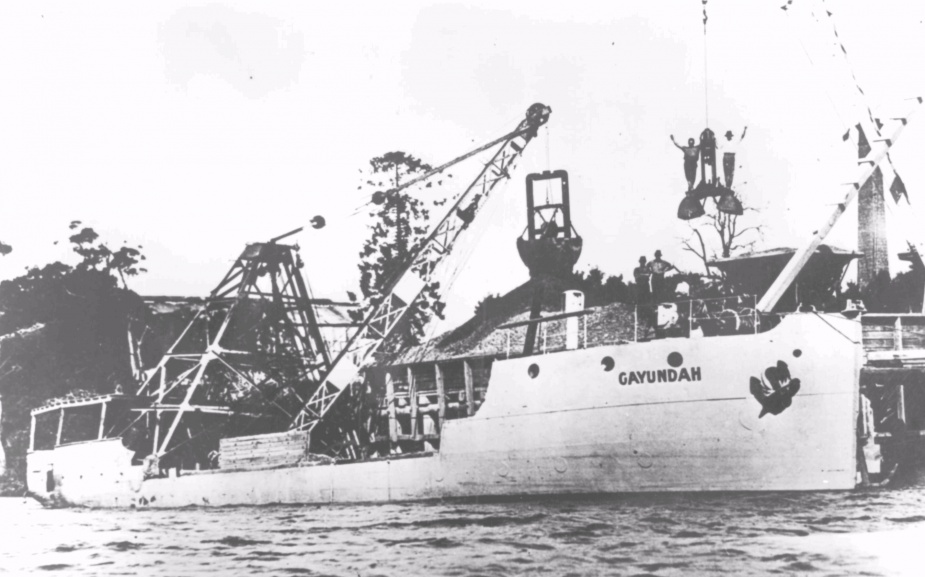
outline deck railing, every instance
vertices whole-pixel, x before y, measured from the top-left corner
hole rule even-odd
[[[527,324],[535,323],[540,325],[533,354],[545,354],[569,349],[610,344],[622,344],[661,338],[749,334],[761,332],[761,319],[756,309],[757,297],[753,295],[736,296],[685,300],[667,303],[634,305],[631,327],[628,319],[623,326],[607,326],[604,330],[613,334],[611,339],[588,336],[590,322],[594,326],[604,321],[596,319],[596,309],[586,309],[576,312],[551,315],[545,318],[510,323],[499,327],[505,329],[505,353],[508,358],[520,352],[511,349],[514,345],[513,329],[525,329]],[[577,335],[573,336],[572,348],[568,346],[568,330],[567,325],[569,321],[577,324]],[[615,336],[622,332],[623,336]]]
[[[588,348],[588,319],[593,311],[586,309],[575,313],[567,313],[563,315],[551,315],[549,319],[541,319],[536,321],[539,326],[538,344],[535,354],[545,354],[568,349],[568,331],[567,324],[570,319],[578,323],[577,339],[575,348]],[[524,326],[512,322],[516,326],[505,327],[505,345],[506,357],[510,358],[512,351],[512,331],[519,326]]]
[[[760,318],[756,310],[757,297],[753,295],[736,296],[685,300],[665,303],[636,305],[634,316],[634,341],[645,340],[653,338],[703,336],[712,336],[734,334],[757,333],[760,329]]]

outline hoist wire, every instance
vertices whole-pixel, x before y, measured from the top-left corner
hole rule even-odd
[[[445,281],[441,283],[441,294],[448,295],[461,274],[466,268],[474,253],[480,244],[479,240],[484,236],[480,233],[471,235],[466,239],[470,242],[462,243],[462,251],[458,252],[453,264]],[[492,200],[503,195],[491,195],[486,199],[486,204],[480,213],[479,223],[485,223],[483,227],[490,223],[503,203],[498,200]],[[425,341],[433,339],[440,323],[429,322],[425,330]]]
[[[549,128],[548,124],[545,127],[545,131],[546,139],[545,137],[546,159],[546,171],[551,171],[550,148]],[[549,180],[545,181],[546,203],[549,204],[550,200],[550,190],[551,184]]]
[[[703,7],[704,55],[704,94],[705,116],[705,127],[709,127],[709,107],[708,84],[708,59],[707,26],[708,18],[706,8],[707,0],[702,0]]]

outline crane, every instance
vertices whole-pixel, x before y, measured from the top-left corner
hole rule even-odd
[[[431,280],[435,270],[451,250],[456,240],[474,219],[484,202],[499,182],[509,178],[512,167],[530,141],[536,137],[538,129],[548,121],[551,109],[544,104],[536,103],[529,107],[524,118],[514,130],[496,139],[391,190],[373,195],[374,202],[424,180],[483,151],[494,149],[494,154],[426,238],[413,252],[406,266],[385,288],[382,299],[372,305],[363,320],[349,335],[346,345],[335,357],[321,383],[291,422],[290,430],[308,433],[311,444],[311,433],[323,421],[342,394],[357,380],[362,370],[371,360],[374,352],[380,347]]]

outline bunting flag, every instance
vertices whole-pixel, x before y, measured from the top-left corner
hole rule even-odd
[[[708,0],[702,0],[703,10],[703,23],[705,31],[706,33],[706,26],[708,19],[706,7],[707,3]]]
[[[781,5],[781,9],[785,11],[789,9],[788,8],[793,2],[793,0],[788,0],[782,7]]]
[[[898,204],[903,197],[906,197],[906,202],[910,202],[908,196],[904,183],[898,174],[894,171],[894,178],[889,190],[895,202]]]
[[[825,12],[831,23],[834,36],[844,56],[845,62],[848,68],[857,90],[865,99],[865,107],[870,121],[879,135],[879,130],[884,126],[879,118],[874,117],[871,108],[866,102],[866,94],[859,82],[849,59],[847,51],[838,32],[834,17],[832,11],[826,9]],[[887,166],[892,170],[894,177],[890,190],[895,202],[899,203],[904,196],[907,202],[910,201],[903,182],[896,171],[888,151],[886,158],[887,160]],[[859,147],[862,143],[867,144],[867,140],[862,129],[860,123],[856,127],[859,134]],[[842,141],[847,141],[850,135],[850,128],[842,137]]]
[[[858,148],[865,148],[870,151],[870,145],[865,133],[860,122],[855,127],[858,134]]]
[[[899,204],[904,197],[908,203],[909,201],[908,194],[904,183],[892,163],[887,152],[887,162],[880,167],[884,172],[885,181],[892,171],[893,177],[889,190],[894,201]],[[848,141],[853,129],[857,134],[858,149],[865,148],[870,149],[870,144],[860,122],[851,128],[842,135],[842,141]],[[878,129],[884,126],[877,117],[875,120]]]

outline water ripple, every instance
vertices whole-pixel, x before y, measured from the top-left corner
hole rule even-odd
[[[860,547],[869,540],[902,541],[904,535],[925,536],[924,483],[900,489],[857,492],[759,495],[652,495],[479,502],[320,507],[308,506],[231,507],[214,509],[136,510],[42,509],[20,499],[0,500],[6,542],[0,552],[0,567],[13,575],[48,572],[66,575],[153,575],[205,577],[216,575],[283,575],[355,577],[419,575],[462,577],[524,575],[654,575],[661,577],[723,573],[748,576],[773,574],[870,575],[897,574],[879,567],[892,559],[879,551],[888,546]]]

